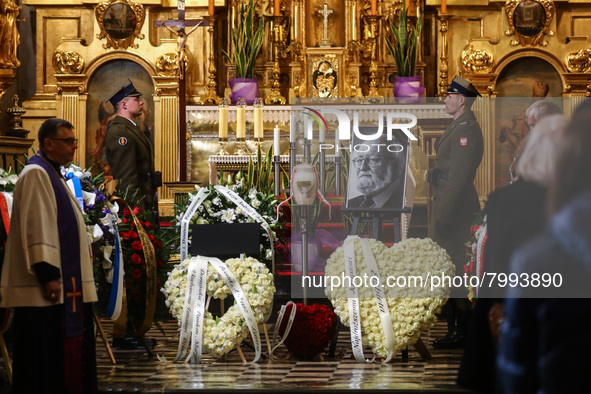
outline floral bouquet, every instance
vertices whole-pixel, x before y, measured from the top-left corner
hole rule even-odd
[[[482,280],[484,255],[484,250],[488,236],[487,237],[486,220],[486,216],[479,215],[477,222],[471,226],[470,233],[470,238],[468,242],[466,242],[466,252],[467,262],[464,266],[464,271],[469,277],[476,276]],[[477,297],[478,289],[470,285],[468,289],[468,297],[471,302],[475,302]]]
[[[116,202],[111,204],[108,197],[105,193],[105,180],[102,174],[92,177],[90,171],[86,172],[73,164],[66,168],[62,168],[62,174],[67,178],[79,178],[82,190],[84,215],[87,228],[87,233],[92,245],[95,278],[99,300],[97,306],[102,313],[106,310],[110,295],[113,278],[116,243],[116,236],[118,232],[121,245],[123,267],[125,274],[124,280],[127,291],[128,318],[135,324],[141,324],[144,315],[145,305],[146,280],[145,275],[145,259],[135,223],[131,219],[131,212],[130,208],[124,208],[121,216],[121,207]],[[147,234],[155,250],[157,267],[157,285],[159,289],[167,276],[166,262],[172,251],[169,246],[176,241],[176,237],[160,228],[157,228],[150,223],[151,214],[143,212],[136,206],[133,210]],[[157,299],[160,305],[159,311],[166,311],[161,294],[157,292]]]
[[[272,230],[270,234],[261,227],[260,240],[261,261],[270,266],[273,256],[272,244],[278,240],[277,234],[282,232],[285,228],[282,220],[278,220],[276,214],[277,202],[273,190],[263,186],[259,191],[254,186],[251,178],[245,178],[240,171],[234,181],[230,175],[223,186],[234,192],[256,211],[268,224]],[[209,193],[190,220],[190,224],[242,223],[252,223],[257,222],[241,208],[227,198],[211,184],[207,189]],[[177,224],[179,224],[188,207],[177,205]],[[189,201],[193,202],[202,187],[196,186],[196,192],[189,195]]]
[[[295,356],[304,360],[310,360],[322,352],[336,333],[336,328],[338,321],[337,317],[333,311],[329,306],[316,303],[308,306],[301,303],[290,303],[286,306],[284,315],[289,316],[293,307],[297,308],[292,326],[284,343],[288,350]],[[279,329],[279,334],[283,336],[288,324],[288,319],[283,319]]]

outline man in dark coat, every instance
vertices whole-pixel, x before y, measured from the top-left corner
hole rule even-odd
[[[138,206],[143,210],[151,210],[157,189],[152,179],[154,172],[154,154],[153,147],[149,139],[135,121],[142,113],[143,102],[140,98],[141,93],[136,90],[132,82],[115,93],[109,100],[115,108],[117,115],[109,125],[104,145],[104,151],[114,179],[118,180],[121,190],[126,191],[129,196],[135,194],[139,201]]]
[[[475,213],[481,211],[477,192],[473,182],[483,155],[483,138],[481,129],[471,108],[479,93],[471,83],[456,75],[446,92],[448,95],[445,100],[446,110],[454,119],[442,136],[437,146],[435,167],[429,171],[429,181],[434,187],[430,221],[430,233],[433,239],[448,252],[456,268],[456,274],[462,275],[466,258],[465,245]],[[433,345],[437,348],[454,348],[463,346],[463,338],[469,316],[466,310],[467,301],[463,295],[464,289],[455,289],[445,308],[449,332],[445,337],[436,339]]]

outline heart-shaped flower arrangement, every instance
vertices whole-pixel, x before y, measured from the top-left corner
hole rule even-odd
[[[293,307],[296,307],[296,314],[290,330],[284,343],[288,350],[295,356],[304,360],[310,360],[323,351],[336,333],[337,317],[329,306],[320,304],[305,305],[301,303],[289,303],[285,308],[284,317],[289,316]],[[279,329],[279,334],[283,336],[288,323],[288,319],[284,318],[281,323]]]
[[[430,278],[443,275],[454,276],[455,269],[447,252],[430,239],[425,239],[406,239],[389,248],[382,243],[372,239],[368,240],[379,270],[393,325],[396,347],[396,353],[415,343],[419,339],[420,332],[432,326],[436,321],[439,314],[449,295],[449,288],[443,285],[431,287],[431,283],[438,284]],[[375,355],[386,358],[388,350],[385,337],[372,287],[373,286],[357,286],[360,309],[360,319],[363,343],[371,347]],[[331,278],[346,275],[345,266],[344,247],[340,246],[331,256],[326,264],[326,294],[333,304],[336,313],[344,324],[349,326],[349,312],[347,290],[345,280],[338,286],[331,286]],[[370,276],[359,240],[355,240],[356,275],[361,278]],[[400,277],[410,280],[414,276],[416,281],[426,283],[424,290],[402,285],[395,280]]]

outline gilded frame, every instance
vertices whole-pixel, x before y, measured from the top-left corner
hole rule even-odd
[[[505,4],[505,11],[509,26],[509,29],[504,32],[508,36],[514,35],[516,39],[511,41],[511,45],[534,46],[538,45],[545,46],[549,43],[543,39],[547,36],[553,36],[554,32],[549,28],[554,18],[555,12],[555,6],[553,0],[507,0]],[[542,22],[536,35],[525,35],[520,33],[516,12],[521,4],[526,3],[536,3],[543,7],[543,14],[545,18]]]
[[[138,44],[134,43],[135,39],[144,39],[144,34],[140,34],[145,18],[145,11],[143,5],[129,0],[109,0],[98,4],[95,8],[95,15],[101,32],[97,36],[98,39],[106,38],[106,42],[102,48],[126,49],[129,47],[138,48]]]

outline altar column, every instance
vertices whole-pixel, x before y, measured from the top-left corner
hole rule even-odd
[[[178,81],[177,77],[170,77],[154,76],[155,85],[154,108],[155,115],[154,119],[156,131],[154,137],[155,171],[162,171],[163,185],[159,190],[159,211],[162,216],[174,216],[174,196],[170,188],[166,183],[173,182],[177,182],[179,178],[178,128],[179,101],[178,96]]]
[[[55,74],[57,81],[56,108],[56,117],[66,120],[74,126],[74,132],[75,136],[78,140],[78,148],[75,153],[73,163],[79,163],[80,168],[86,168],[86,112],[87,96],[84,84],[86,78],[86,74]]]

